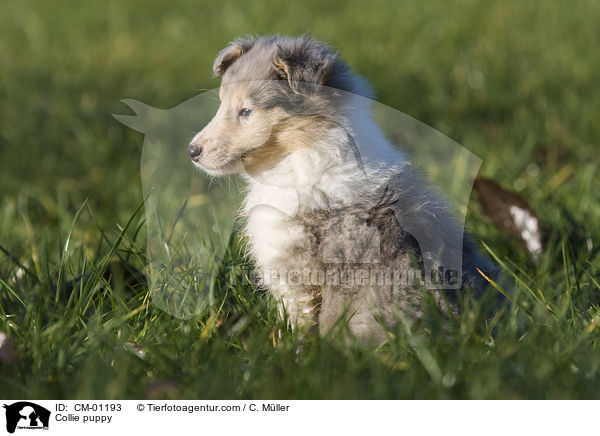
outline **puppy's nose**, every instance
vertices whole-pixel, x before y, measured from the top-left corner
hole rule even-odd
[[[200,146],[195,145],[192,143],[190,143],[187,149],[190,156],[192,160],[197,161],[202,152],[202,147]]]

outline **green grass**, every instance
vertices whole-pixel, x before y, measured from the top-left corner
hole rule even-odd
[[[17,398],[599,398],[600,386],[600,259],[576,241],[579,233],[600,244],[600,194],[597,168],[600,143],[600,58],[595,54],[600,41],[600,6],[594,2],[549,1],[443,2],[295,2],[292,6],[256,0],[249,2],[74,2],[4,2],[0,21],[0,247],[0,331],[8,335],[17,352],[0,354],[0,397]],[[271,33],[298,34],[306,31],[336,46],[356,71],[371,80],[381,102],[417,118],[451,137],[484,160],[480,173],[527,197],[552,234],[538,265],[482,215],[475,195],[471,200],[467,224],[515,276],[514,304],[502,312],[490,312],[485,304],[466,300],[463,316],[455,318],[433,312],[409,331],[399,326],[378,349],[339,346],[335,340],[310,338],[298,348],[299,339],[285,329],[280,339],[274,334],[281,326],[269,297],[249,287],[220,282],[209,305],[194,317],[183,321],[154,307],[138,271],[145,266],[146,241],[139,168],[142,136],[113,120],[110,114],[126,112],[119,99],[133,98],[161,108],[169,108],[218,83],[209,77],[215,53],[237,35]],[[70,280],[85,276],[72,287]]]

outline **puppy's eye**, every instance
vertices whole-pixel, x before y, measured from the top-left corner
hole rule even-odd
[[[249,116],[252,112],[252,110],[247,108],[243,108],[239,111],[238,116],[244,118],[245,118]]]

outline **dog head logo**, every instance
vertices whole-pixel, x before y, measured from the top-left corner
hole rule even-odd
[[[34,403],[25,401],[21,402],[17,402],[10,405],[4,405],[6,418],[6,430],[10,433],[14,433],[16,429],[48,429],[50,416],[51,412],[45,408]]]

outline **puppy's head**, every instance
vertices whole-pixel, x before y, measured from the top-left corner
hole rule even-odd
[[[338,58],[337,53],[325,45],[309,37],[290,38],[279,36],[237,39],[219,53],[213,65],[214,76],[223,78],[219,93],[221,104],[214,118],[191,141],[188,150],[195,165],[212,175],[220,175],[244,172],[255,174],[272,167],[292,152],[311,146],[334,125],[335,114],[340,98],[336,90],[360,92],[356,78],[350,75],[346,66]]]

